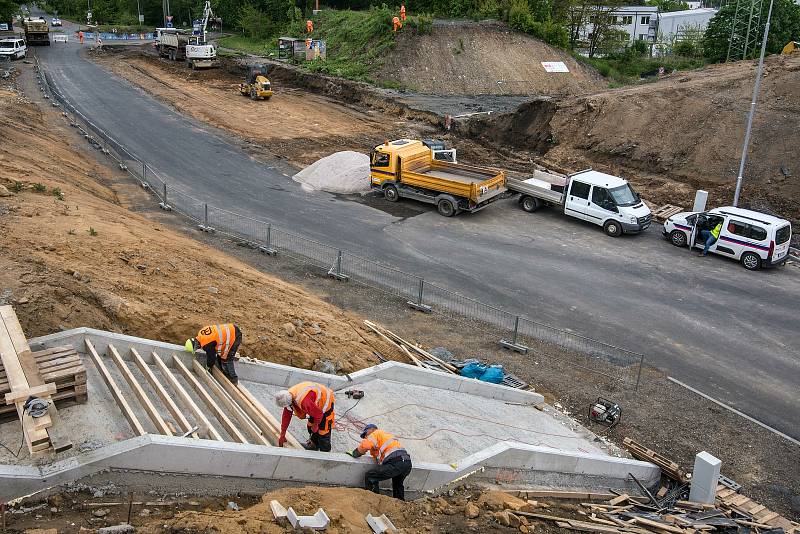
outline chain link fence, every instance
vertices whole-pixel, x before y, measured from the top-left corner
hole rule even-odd
[[[638,388],[644,363],[644,355],[530,319],[484,303],[425,280],[421,277],[279,228],[269,221],[238,214],[210,204],[189,194],[162,178],[158,172],[83,114],[69,101],[41,68],[37,57],[36,66],[39,85],[47,99],[53,96],[53,106],[60,106],[64,115],[79,134],[85,137],[90,144],[111,158],[155,197],[162,209],[174,211],[193,221],[203,231],[224,235],[246,243],[268,255],[282,254],[322,269],[337,280],[352,280],[401,298],[414,308],[423,312],[441,314],[456,319],[465,319],[496,339],[507,348],[526,353],[529,345],[542,343],[564,348],[581,354],[563,363],[618,381],[623,387]],[[613,364],[614,373],[609,373],[609,364]]]

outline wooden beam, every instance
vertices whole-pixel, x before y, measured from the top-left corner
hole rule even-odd
[[[122,392],[89,339],[85,339],[85,344],[94,363],[123,414],[128,421],[135,434],[141,436],[147,433],[129,405]]]
[[[0,318],[5,325],[11,340],[14,346],[14,349],[17,354],[21,354],[25,352],[30,352],[30,348],[15,312],[14,311],[12,306],[8,305],[6,306],[0,306]]]
[[[56,385],[53,383],[48,383],[46,384],[33,386],[26,389],[14,391],[5,395],[5,404],[12,404],[20,401],[24,401],[31,396],[44,398],[56,393]]]
[[[249,443],[245,437],[213,400],[197,379],[186,367],[177,356],[173,355],[173,361],[176,368],[189,383],[203,401],[209,408],[233,440],[242,443]]]
[[[212,375],[227,393],[247,415],[260,430],[262,436],[268,440],[270,444],[277,445],[279,436],[279,432],[270,423],[267,419],[263,417],[262,413],[255,408],[247,397],[222,373],[220,369],[215,366],[212,371]]]
[[[197,360],[193,358],[192,363],[195,374],[201,378],[216,397],[223,405],[229,414],[233,416],[239,424],[239,428],[244,429],[253,439],[256,444],[269,445],[269,441],[263,436],[261,432],[236,403],[236,402],[227,395],[223,389]]]
[[[115,363],[136,397],[155,426],[159,433],[169,436],[173,434],[156,408],[136,378],[125,363],[115,347],[109,343],[108,348],[112,359]]]
[[[225,441],[191,397],[157,353],[151,352],[156,366],[175,392],[182,403],[192,414],[195,420],[200,426],[206,436],[211,439],[221,441]]]
[[[184,433],[192,430],[192,426],[172,399],[148,365],[138,353],[135,348],[130,348],[134,362],[150,385],[157,394]],[[198,435],[192,431],[191,436],[197,439]],[[170,427],[170,431],[175,432]]]
[[[275,430],[278,435],[280,434],[280,430],[281,424],[260,402],[245,386],[240,383],[236,386],[239,390],[262,415]],[[287,442],[292,448],[303,449],[302,444],[291,434],[287,431],[286,438]]]

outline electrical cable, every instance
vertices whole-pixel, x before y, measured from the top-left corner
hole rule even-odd
[[[18,450],[16,454],[8,447],[2,443],[0,443],[0,447],[1,447],[7,451],[18,460],[20,458],[20,454],[24,445],[24,433],[22,436],[20,448]]]

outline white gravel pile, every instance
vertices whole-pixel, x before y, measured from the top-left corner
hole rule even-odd
[[[293,176],[293,180],[302,184],[304,190],[321,190],[333,193],[346,194],[352,194],[370,191],[370,180],[369,157],[364,154],[352,151],[343,151],[332,154],[317,161]]]

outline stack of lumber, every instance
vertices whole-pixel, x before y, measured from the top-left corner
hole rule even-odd
[[[85,403],[87,399],[86,370],[78,352],[72,347],[59,347],[31,353],[42,379],[46,383],[54,383],[56,387],[56,393],[50,397],[55,402],[64,401],[73,401],[79,403]],[[0,394],[4,395],[10,392],[10,387],[5,369],[0,363]],[[0,418],[13,417],[16,412],[14,405],[0,406]]]
[[[11,306],[0,306],[0,362],[3,366],[5,389],[3,408],[10,407],[12,414],[15,410],[22,426],[24,441],[31,455],[52,449],[58,452],[70,449],[72,444],[60,420],[53,398],[57,393],[56,383],[45,380],[37,362],[28,344],[17,317]],[[34,418],[24,406],[31,397],[39,398],[46,403],[48,409],[41,415]],[[70,373],[74,376],[74,361],[67,364],[58,364],[56,370],[46,369],[52,371],[48,376],[56,376],[61,380]],[[75,396],[74,379],[71,394]],[[85,387],[85,369],[83,375],[83,384]],[[66,368],[70,371],[62,373]]]
[[[623,439],[623,445],[632,455],[636,459],[653,463],[661,468],[662,473],[672,479],[682,483],[688,482],[688,478],[684,472],[677,463],[633,440],[627,437]]]
[[[391,346],[397,348],[401,354],[408,358],[413,364],[420,367],[444,372],[446,373],[459,375],[458,369],[453,365],[435,356],[421,348],[405,340],[399,336],[379,325],[365,319],[364,324],[381,338]]]
[[[656,208],[652,209],[653,217],[657,222],[663,223],[668,218],[674,215],[683,211],[683,207],[673,205],[669,204],[665,204]]]
[[[767,526],[770,528],[782,528],[786,534],[795,533],[800,533],[800,523],[790,521],[777,513],[770,510],[747,497],[737,493],[733,490],[723,485],[718,485],[716,493],[716,500],[719,507],[731,513],[735,513],[744,517],[750,517],[752,522],[758,524]]]

